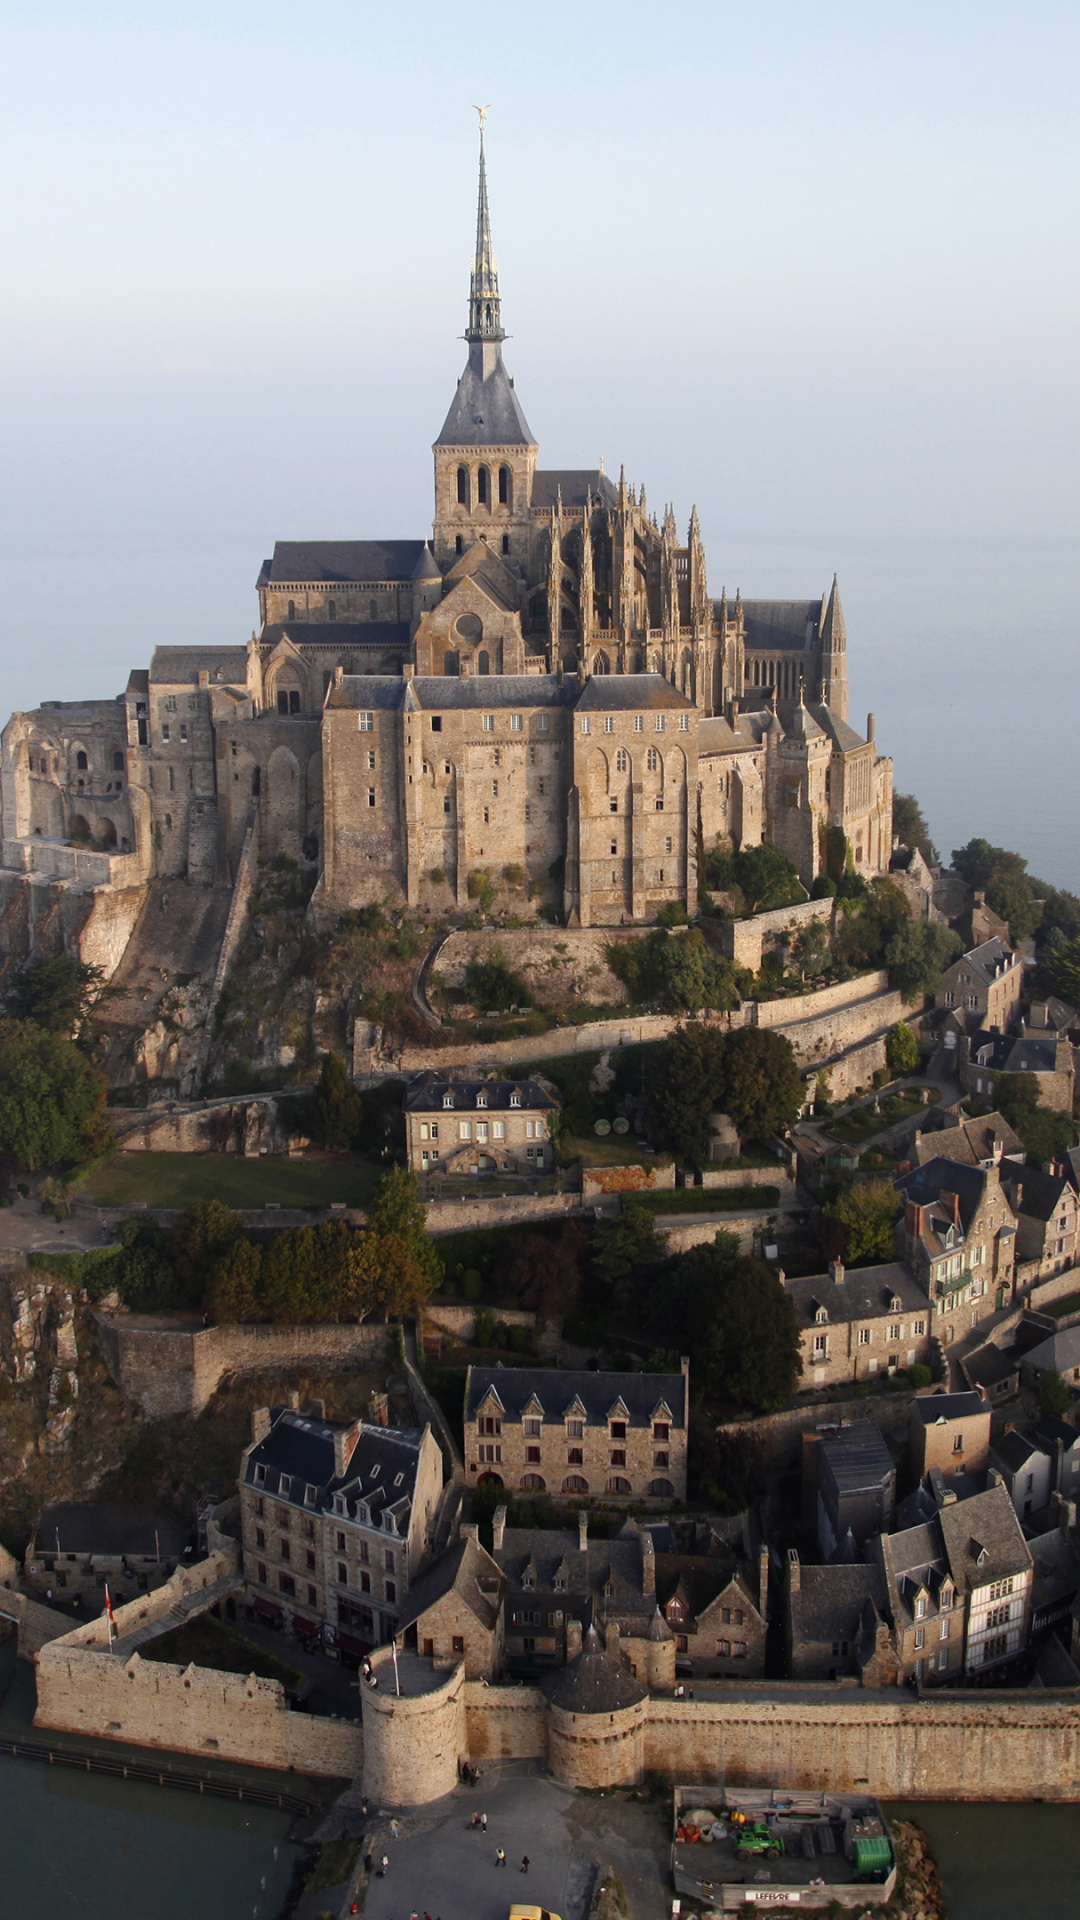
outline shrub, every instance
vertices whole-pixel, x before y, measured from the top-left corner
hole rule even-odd
[[[429,880],[433,885],[440,886],[444,884],[447,877],[445,869],[437,866],[429,870],[428,876]]]
[[[493,1314],[489,1308],[478,1308],[475,1316],[474,1331],[474,1342],[477,1347],[484,1348],[490,1348],[494,1342],[495,1323]]]
[[[933,1376],[929,1367],[922,1364],[917,1364],[907,1368],[907,1375],[908,1385],[913,1389],[922,1389],[931,1386]]]
[[[476,901],[482,912],[489,912],[495,901],[496,891],[489,872],[484,869],[475,869],[467,877],[467,893],[469,898]]]
[[[525,876],[523,867],[515,862],[503,867],[503,879],[507,886],[514,888],[520,888],[524,882]]]
[[[463,1298],[469,1302],[479,1301],[482,1293],[482,1278],[480,1272],[473,1268],[465,1270],[460,1277],[460,1290]]]

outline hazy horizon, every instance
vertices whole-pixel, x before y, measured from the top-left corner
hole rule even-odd
[[[1068,707],[1078,659],[1075,75],[1080,21],[1057,4],[983,5],[687,5],[665,27],[637,0],[612,17],[557,3],[477,32],[425,0],[384,17],[369,6],[193,5],[48,5],[7,24],[0,381],[5,424],[0,557],[7,628],[0,710],[116,693],[157,644],[245,641],[258,615],[253,581],[276,538],[420,536],[431,525],[431,452],[459,372],[475,202],[475,102],[490,103],[487,157],[511,371],[546,466],[624,465],[656,509],[672,498],[681,527],[698,504],[713,591],[813,596],[838,572],[848,620],[853,721],[872,709],[900,789],[919,793],[943,854],[977,831],[1022,851],[1040,876],[1080,889],[1076,761]]]

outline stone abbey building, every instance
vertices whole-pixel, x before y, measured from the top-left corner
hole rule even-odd
[[[700,856],[725,836],[738,849],[768,839],[792,857],[808,886],[821,866],[824,828],[842,826],[861,874],[885,872],[891,851],[892,763],[849,724],[845,624],[838,591],[791,603],[712,599],[696,510],[683,543],[670,507],[658,519],[638,489],[599,470],[546,470],[502,355],[503,331],[481,143],[477,235],[470,289],[467,362],[434,447],[435,511],[432,539],[281,541],[259,575],[260,632],[245,646],[160,648],[113,701],[47,704],[12,718],[3,735],[3,866],[28,874],[133,889],[156,877],[228,884],[254,818],[261,848],[320,864],[313,910],[323,918],[374,900],[442,911],[466,902],[470,873],[520,869],[514,880],[560,905],[572,925],[646,921],[673,900],[695,910]]]

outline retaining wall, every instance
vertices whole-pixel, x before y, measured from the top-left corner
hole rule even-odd
[[[872,1420],[887,1437],[907,1438],[910,1406],[915,1393],[896,1392],[885,1395],[870,1395],[860,1399],[819,1401],[804,1403],[771,1415],[724,1423],[717,1428],[718,1435],[731,1438],[749,1438],[763,1446],[771,1470],[799,1467],[802,1457],[802,1435],[827,1424]]]
[[[756,972],[760,969],[764,952],[784,943],[784,936],[789,932],[796,933],[812,922],[820,920],[832,928],[836,903],[831,897],[818,900],[808,900],[789,907],[755,915],[747,919],[724,921],[720,929],[721,949],[727,958]]]
[[[387,1331],[382,1323],[302,1325],[281,1328],[261,1325],[226,1325],[203,1328],[169,1326],[165,1317],[95,1315],[96,1320],[103,1353],[113,1381],[153,1419],[179,1413],[198,1415],[207,1404],[221,1379],[228,1373],[270,1373],[320,1365],[334,1371],[362,1369],[384,1358]]]
[[[755,1234],[760,1232],[766,1221],[774,1218],[778,1209],[770,1208],[743,1213],[727,1213],[704,1217],[700,1215],[660,1216],[654,1219],[655,1230],[663,1237],[667,1253],[672,1254],[684,1252],[696,1246],[713,1244],[719,1231],[737,1235],[740,1254],[753,1253]]]
[[[428,1203],[425,1210],[425,1223],[428,1234],[435,1235],[457,1232],[472,1228],[490,1228],[508,1224],[535,1222],[581,1212],[583,1195],[571,1193],[544,1196],[512,1195],[478,1199],[449,1200]]]

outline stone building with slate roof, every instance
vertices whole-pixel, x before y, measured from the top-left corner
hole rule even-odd
[[[481,142],[477,231],[466,334],[468,357],[434,447],[433,538],[280,540],[258,574],[259,628],[246,645],[160,649],[115,700],[50,704],[13,717],[3,735],[3,865],[24,873],[71,879],[73,842],[82,852],[81,875],[104,887],[141,887],[154,877],[229,884],[254,820],[261,848],[319,866],[313,911],[324,918],[373,901],[441,910],[466,903],[470,873],[514,867],[576,925],[646,922],[672,901],[697,910],[699,847],[730,840],[737,849],[769,839],[793,858],[807,887],[820,869],[823,828],[842,826],[858,873],[886,872],[892,851],[892,762],[848,722],[847,632],[838,588],[792,603],[712,596],[696,509],[681,536],[671,507],[650,511],[644,490],[594,467],[546,470],[507,366]]]
[[[469,1366],[465,1389],[464,1448],[467,1485],[503,1485],[513,1492],[550,1494],[565,1500],[602,1496],[606,1503],[669,1503],[686,1499],[686,1471],[689,1361],[684,1358],[680,1375]]]
[[[549,1171],[554,1163],[551,1116],[558,1111],[559,1102],[546,1086],[533,1079],[517,1082],[498,1080],[470,1081],[428,1074],[405,1090],[404,1105],[408,1167],[417,1172],[461,1172],[502,1171],[532,1173]]]
[[[355,1659],[395,1634],[408,1590],[431,1550],[433,1526],[443,1486],[443,1457],[430,1429],[401,1431],[355,1421],[347,1428],[326,1423],[319,1402],[309,1415],[283,1407],[259,1410],[252,1415],[252,1440],[242,1457],[239,1481],[246,1597],[257,1618],[284,1623],[302,1636],[321,1639]]]

